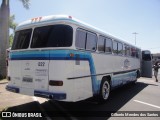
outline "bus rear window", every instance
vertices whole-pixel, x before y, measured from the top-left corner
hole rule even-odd
[[[21,49],[27,49],[29,46],[31,36],[32,30],[33,29],[28,29],[24,30],[18,31],[15,33],[14,41],[12,46],[12,50]]]
[[[53,47],[70,47],[72,45],[73,31],[72,27],[71,27],[67,25],[52,25],[48,26],[40,27],[34,29],[33,37],[32,39],[31,48],[36,48]]]
[[[151,55],[152,54],[148,51],[142,51],[142,60],[147,61],[151,61],[152,60]]]

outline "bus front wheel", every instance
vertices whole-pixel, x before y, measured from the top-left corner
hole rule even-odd
[[[102,80],[100,87],[99,100],[100,103],[102,103],[106,102],[109,96],[110,92],[110,84],[108,80]]]

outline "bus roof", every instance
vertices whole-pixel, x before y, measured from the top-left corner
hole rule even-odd
[[[122,41],[124,43],[132,46],[137,48],[139,47],[130,44],[125,41],[124,41],[113,36],[93,26],[81,21],[77,19],[72,17],[73,16],[65,15],[49,15],[51,16],[46,16],[33,18],[28,20],[21,23],[17,26],[16,31],[19,30],[26,28],[30,28],[34,26],[45,25],[50,23],[59,22],[69,22],[69,23],[77,25],[83,27],[87,28],[96,32],[105,36],[105,35],[113,39],[118,41]]]

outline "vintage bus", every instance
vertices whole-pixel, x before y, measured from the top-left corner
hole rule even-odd
[[[9,82],[6,88],[9,91],[27,95],[36,96],[57,100],[64,101],[71,101],[73,102],[83,100],[91,97],[98,96],[99,100],[103,102],[107,100],[112,89],[119,87],[131,82],[136,82],[137,78],[140,77],[141,67],[141,50],[137,47],[119,39],[108,34],[92,26],[78,20],[70,16],[60,15],[56,16],[47,16],[34,18],[24,22],[20,24],[16,29],[14,40],[10,53],[9,60],[9,77],[8,75]]]

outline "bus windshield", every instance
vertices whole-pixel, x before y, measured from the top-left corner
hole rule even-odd
[[[72,27],[71,27],[67,25],[49,25],[51,26],[47,26],[39,27],[35,28],[33,34],[31,45],[31,48],[37,48],[54,47],[70,47],[72,44],[73,35],[73,31]],[[29,48],[29,45],[31,37],[32,29],[27,29],[25,30],[21,30],[16,32],[15,34],[14,41],[12,46],[12,50],[22,49],[26,49]]]
[[[26,49],[30,46],[29,45],[31,35],[32,29],[28,29],[24,30],[18,31],[15,33],[14,41],[12,46],[12,50],[21,49]]]
[[[31,48],[36,48],[53,47],[70,47],[72,45],[72,41],[73,31],[72,27],[71,27],[67,25],[52,25],[48,26],[38,27],[34,29],[34,32],[31,45]]]

